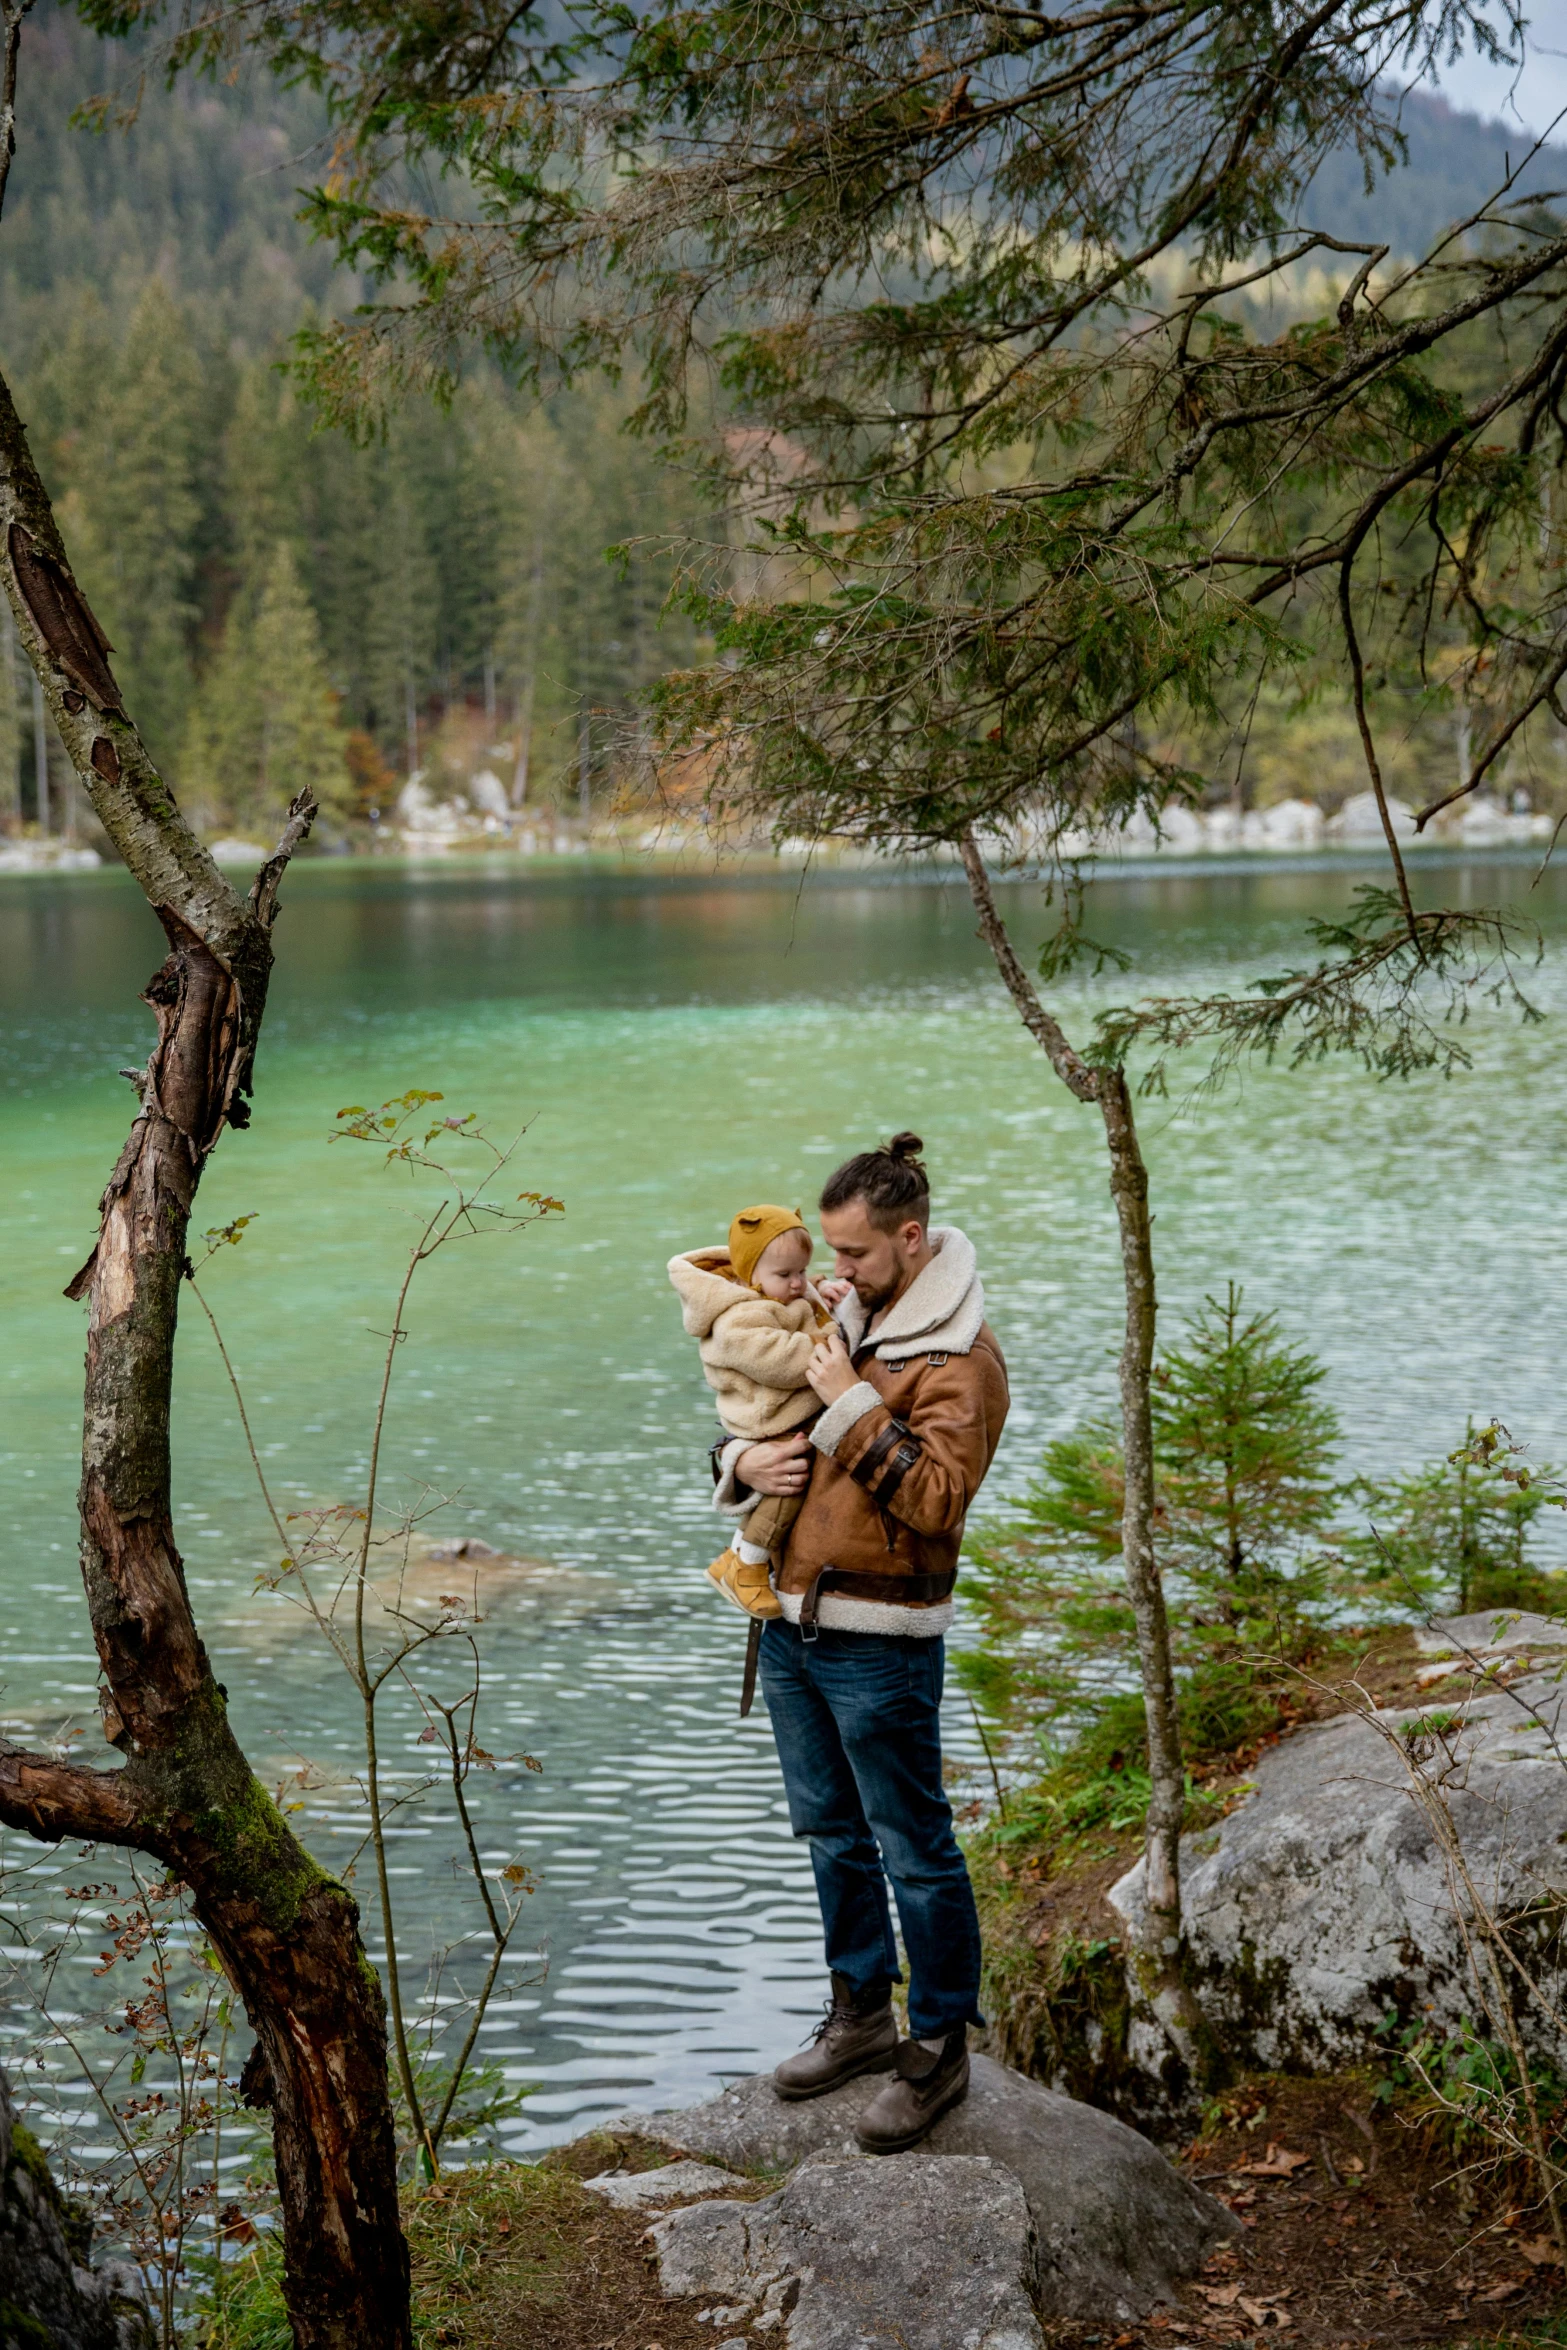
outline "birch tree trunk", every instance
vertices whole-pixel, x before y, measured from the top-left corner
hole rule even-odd
[[[356,1904],[305,1852],[246,1762],[194,1621],[171,1518],[170,1406],[174,1342],[191,1207],[206,1161],[226,1126],[244,1126],[272,958],[270,936],[283,871],[316,812],[306,795],[296,802],[282,841],[242,901],[185,822],[122,704],[103,634],[77,586],[8,389],[0,378],[0,574],[22,648],[96,815],[158,915],[169,952],[144,992],[158,1031],[147,1065],[133,1077],[140,1104],[101,1201],[98,1243],[66,1294],[89,1305],[80,1519],[81,1566],[103,1679],[100,1697],[105,1734],[124,1764],[101,1772],[0,1743],[0,1820],[47,1841],[76,1837],[145,1851],[181,1880],[258,2037],[242,2086],[272,2113],[285,2252],[285,2296],[299,2350],[404,2350],[409,2341],[407,2254],[399,2222],[382,1989],[360,1943]]]
[[[1216,2044],[1187,1981],[1181,1901],[1179,1840],[1185,1805],[1185,1774],[1168,1619],[1154,1541],[1155,1492],[1151,1400],[1157,1305],[1146,1166],[1141,1154],[1130,1092],[1123,1070],[1091,1068],[1041,1001],[1016,952],[995,901],[982,853],[971,829],[959,845],[983,935],[1024,1024],[1075,1098],[1098,1106],[1108,1152],[1110,1189],[1117,1216],[1125,1301],[1125,1333],[1118,1367],[1125,1480],[1122,1533],[1123,1577],[1135,1620],[1146,1721],[1151,1793],[1145,1828],[1145,1920],[1136,1956],[1143,1990],[1192,2079],[1210,2083],[1219,2067]]]

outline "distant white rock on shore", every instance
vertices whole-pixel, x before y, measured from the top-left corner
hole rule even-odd
[[[95,850],[70,844],[58,839],[0,839],[0,874],[19,873],[87,871],[100,868],[103,860]]]
[[[1382,817],[1373,793],[1355,793],[1331,816],[1307,798],[1293,797],[1264,808],[1240,811],[1228,805],[1203,810],[1171,805],[1157,824],[1139,810],[1122,828],[1102,834],[1078,828],[1061,835],[1058,852],[1066,858],[1218,855],[1242,853],[1295,853],[1322,848],[1365,848],[1384,841]],[[1446,812],[1419,838],[1429,845],[1499,845],[1549,839],[1554,823],[1548,815],[1513,811],[1488,795],[1478,795]],[[1416,838],[1416,811],[1407,802],[1391,797],[1387,807],[1395,836],[1405,842]],[[1043,855],[1046,843],[1015,833],[996,839],[996,848],[1012,854]]]

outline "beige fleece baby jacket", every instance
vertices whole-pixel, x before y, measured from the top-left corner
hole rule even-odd
[[[668,1273],[681,1301],[684,1329],[696,1338],[704,1373],[716,1396],[720,1421],[731,1436],[758,1441],[781,1435],[819,1410],[819,1400],[805,1382],[806,1365],[830,1317],[813,1287],[802,1299],[787,1303],[770,1299],[736,1280],[725,1247],[694,1250],[669,1260]]]

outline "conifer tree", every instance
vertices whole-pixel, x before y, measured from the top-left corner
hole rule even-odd
[[[1179,1680],[1183,1732],[1200,1747],[1224,1740],[1256,1703],[1256,1665],[1300,1649],[1342,1579],[1331,1535],[1344,1489],[1337,1473],[1338,1423],[1318,1393],[1325,1373],[1316,1357],[1287,1343],[1273,1314],[1246,1314],[1241,1289],[1231,1282],[1223,1298],[1209,1298],[1152,1373],[1156,1530]],[[964,1586],[982,1625],[978,1652],[962,1664],[966,1679],[1010,1725],[1034,1727],[1048,1744],[1104,1721],[1109,1743],[1136,1745],[1135,1704],[1121,1699],[1137,1670],[1136,1625],[1120,1571],[1125,1480],[1119,1429],[1100,1421],[1046,1447],[1039,1474],[1007,1516],[979,1528],[968,1545],[971,1579]]]
[[[411,772],[421,763],[417,715],[429,689],[436,662],[438,631],[437,577],[420,515],[396,453],[384,451],[377,483],[364,482],[356,502],[363,531],[363,633],[358,665],[367,716],[372,730],[395,766]]]
[[[184,317],[159,277],[147,280],[123,347],[109,364],[78,376],[73,397],[81,403],[59,450],[67,480],[60,518],[74,549],[83,582],[115,649],[118,666],[155,754],[168,760],[181,740],[193,689],[192,638],[197,615],[198,453],[203,431],[201,370]],[[73,374],[81,359],[68,344],[62,358]]]
[[[319,628],[288,541],[275,544],[261,578],[235,601],[218,655],[197,697],[183,763],[188,791],[210,824],[266,834],[300,792],[309,791],[327,816],[341,821],[351,812],[353,798],[336,701],[327,678]]]
[[[1398,1609],[1422,1606],[1464,1614],[1493,1608],[1559,1612],[1567,1595],[1563,1579],[1530,1554],[1530,1537],[1543,1510],[1562,1501],[1560,1474],[1547,1465],[1521,1475],[1494,1429],[1477,1432],[1472,1421],[1455,1451],[1400,1478],[1358,1478],[1352,1488],[1368,1524],[1344,1546],[1363,1571],[1370,1596]]]

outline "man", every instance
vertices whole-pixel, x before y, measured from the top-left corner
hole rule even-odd
[[[918,1136],[905,1134],[840,1166],[820,1195],[821,1225],[845,1291],[806,1374],[825,1409],[809,1430],[766,1443],[722,1445],[717,1505],[741,1514],[761,1495],[806,1495],[775,1580],[784,1615],[762,1629],[759,1668],[782,1764],[794,1833],[809,1840],[832,1980],[832,2002],[811,2046],[777,2067],[773,2085],[787,2099],[815,2096],[863,2072],[893,2073],[862,2116],[858,2135],[867,2151],[892,2152],[917,2144],[968,2089],[967,2025],[979,2022],[980,1937],[974,1899],[943,1788],[938,1716],[951,1597],[966,1514],[991,1462],[1009,1403],[1004,1360],[987,1325],[973,1247],[955,1228],[929,1228],[929,1188]],[[886,1894],[890,1877],[909,1964],[909,2039],[900,2043],[889,1994],[899,1974]]]

